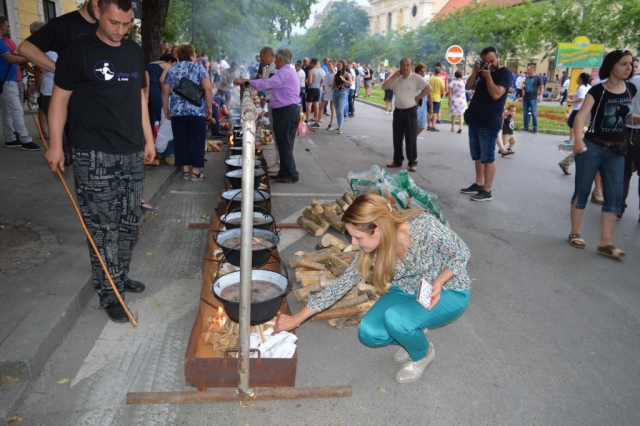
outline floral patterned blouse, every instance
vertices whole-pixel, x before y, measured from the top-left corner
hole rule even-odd
[[[423,213],[407,222],[410,228],[411,242],[407,250],[404,261],[398,260],[395,275],[391,284],[399,286],[401,290],[408,294],[416,294],[418,289],[420,280],[423,278],[432,283],[444,269],[449,269],[453,272],[454,276],[442,286],[443,290],[461,291],[470,289],[470,280],[466,271],[466,265],[470,255],[469,249],[459,236],[442,224],[432,215]],[[361,280],[361,275],[356,266],[360,253],[359,251],[354,260],[344,273],[320,293],[310,296],[307,306],[317,312],[325,310],[336,302]]]
[[[171,91],[169,102],[169,109],[172,116],[196,116],[205,117],[205,108],[206,102],[204,96],[200,107],[195,106],[173,92],[173,88],[178,85],[180,80],[184,77],[187,77],[195,83],[201,85],[202,78],[208,78],[208,74],[204,67],[199,63],[188,61],[182,61],[169,69],[165,77],[164,84],[169,84]]]

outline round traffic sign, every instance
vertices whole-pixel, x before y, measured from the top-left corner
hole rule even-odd
[[[451,45],[447,50],[445,55],[446,59],[450,64],[455,65],[459,63],[463,60],[463,50],[460,46],[456,45]]]

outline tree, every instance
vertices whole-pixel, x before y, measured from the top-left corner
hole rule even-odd
[[[145,60],[148,62],[155,60],[160,56],[162,52],[163,34],[165,26],[165,20],[169,7],[169,0],[145,0],[143,10],[142,29],[141,27],[142,44]]]

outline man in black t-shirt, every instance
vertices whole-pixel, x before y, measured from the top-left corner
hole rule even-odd
[[[366,96],[366,97],[370,97],[370,95],[373,79],[373,74],[371,69],[370,68],[370,64],[364,64],[363,67],[363,79],[365,88]]]
[[[471,201],[490,201],[492,197],[491,190],[496,171],[495,155],[497,135],[502,125],[502,115],[512,78],[510,71],[499,64],[497,52],[494,47],[487,47],[481,51],[481,61],[475,61],[474,69],[466,84],[466,89],[471,90],[475,88],[475,92],[464,118],[469,127],[469,141],[471,156],[475,163],[476,180],[470,187],[461,189],[461,193],[472,194]]]
[[[533,123],[533,133],[537,134],[538,127],[537,112],[538,103],[543,100],[544,85],[542,77],[536,74],[536,69],[535,65],[531,64],[527,68],[527,73],[523,87],[524,94],[523,98],[524,130],[529,132],[529,114],[530,112]]]
[[[131,0],[100,0],[94,11],[99,23],[96,31],[73,42],[58,58],[49,115],[51,145],[45,156],[53,172],[59,167],[64,171],[64,156],[62,148],[63,129],[68,117],[69,141],[73,151],[73,163],[77,197],[84,221],[119,291],[143,292],[145,285],[128,277],[133,248],[137,240],[141,203],[143,162],[150,163],[155,155],[155,147],[149,121],[147,105],[143,90],[146,86],[144,60],[141,48],[135,42],[124,38],[132,26],[133,16]],[[90,249],[93,283],[102,305],[113,321],[124,322],[128,320],[123,308],[119,303],[94,252]]]

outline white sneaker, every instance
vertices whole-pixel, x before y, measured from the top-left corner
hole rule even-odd
[[[430,364],[434,360],[435,354],[434,346],[431,342],[429,348],[427,355],[423,358],[415,362],[410,361],[405,364],[396,375],[396,382],[402,384],[409,383],[420,379],[424,371]]]
[[[341,134],[343,134],[344,130],[343,132],[343,129],[339,128],[341,129],[338,129],[338,133]]]
[[[411,361],[410,355],[409,354],[404,347],[400,346],[398,350],[396,352],[394,356],[394,361],[400,363],[405,363],[409,361]],[[423,331],[426,338],[428,334],[428,329],[426,328]]]

